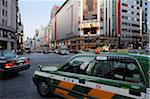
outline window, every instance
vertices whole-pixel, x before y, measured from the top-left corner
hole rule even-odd
[[[2,24],[4,24],[4,19],[2,19]]]
[[[123,19],[128,19],[128,17],[126,16],[122,16]]]
[[[7,18],[7,11],[5,11],[5,15]]]
[[[110,62],[108,61],[100,61],[94,66],[96,67],[94,71],[94,75],[99,77],[106,78],[112,78],[113,74],[111,74],[111,72],[113,69],[111,60]]]
[[[124,3],[122,3],[122,6],[128,7],[128,4]]]
[[[4,36],[3,35],[3,30],[0,30],[0,37]]]
[[[123,10],[121,11],[127,13],[127,10]]]
[[[7,37],[7,31],[3,31],[3,37]]]
[[[70,72],[73,73],[86,74],[86,69],[88,68],[88,64],[95,58],[93,57],[89,57],[85,56],[87,57],[81,56],[77,57],[76,57],[71,60],[61,68],[60,67],[60,71]]]
[[[128,64],[127,65],[126,70],[125,74],[126,72],[125,77],[125,79],[124,80],[128,82],[132,82],[136,83],[140,82],[140,75],[136,65],[134,63],[130,63]]]
[[[118,62],[114,62],[114,71],[113,69],[114,74],[115,75],[113,75],[115,80],[123,80],[125,73],[126,72],[124,72],[126,68],[126,64],[124,63]]]
[[[2,14],[4,17],[5,13],[4,8],[2,11]]]
[[[117,60],[111,61],[99,61],[95,64],[93,74],[94,76],[108,79],[119,80],[128,82],[133,83],[137,83],[141,82],[140,72],[138,70],[136,63],[133,59],[130,59],[130,63],[128,58],[127,61],[125,58],[124,60],[120,60],[116,61]]]
[[[129,26],[130,26],[130,23],[122,22],[122,25]]]
[[[5,20],[5,25],[7,25],[7,20]]]
[[[2,1],[3,7],[5,3],[5,0]]]
[[[6,0],[5,5],[7,8],[7,2]]]

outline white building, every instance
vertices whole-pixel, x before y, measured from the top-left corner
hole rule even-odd
[[[17,43],[16,39],[15,34],[17,31],[17,14],[18,4],[18,0],[0,0],[0,48],[3,49],[16,49],[17,47]]]
[[[50,41],[51,43],[51,24],[49,23],[48,25],[44,27],[45,26],[40,25],[42,26],[38,29],[36,31],[33,41],[34,50],[36,51],[40,51],[49,50],[51,46]]]

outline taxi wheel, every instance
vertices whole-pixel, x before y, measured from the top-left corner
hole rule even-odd
[[[44,82],[40,82],[38,86],[37,85],[38,92],[41,96],[45,97],[49,96],[50,92],[50,90],[47,83],[43,81]]]

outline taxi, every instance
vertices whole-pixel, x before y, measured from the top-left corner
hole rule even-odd
[[[62,97],[71,99],[74,98],[84,98],[105,99],[132,99],[136,98],[141,99],[149,99],[150,95],[150,67],[149,63],[150,61],[150,57],[145,55],[135,54],[128,54],[106,53],[102,53],[97,55],[95,54],[80,54],[76,55],[67,62],[62,66],[58,68],[59,67],[51,66],[39,66],[38,70],[35,71],[33,77],[33,81],[37,88],[39,94],[42,96],[46,97],[55,94]]]

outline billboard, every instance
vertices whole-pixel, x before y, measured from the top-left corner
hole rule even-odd
[[[83,20],[97,20],[97,0],[83,0]]]

